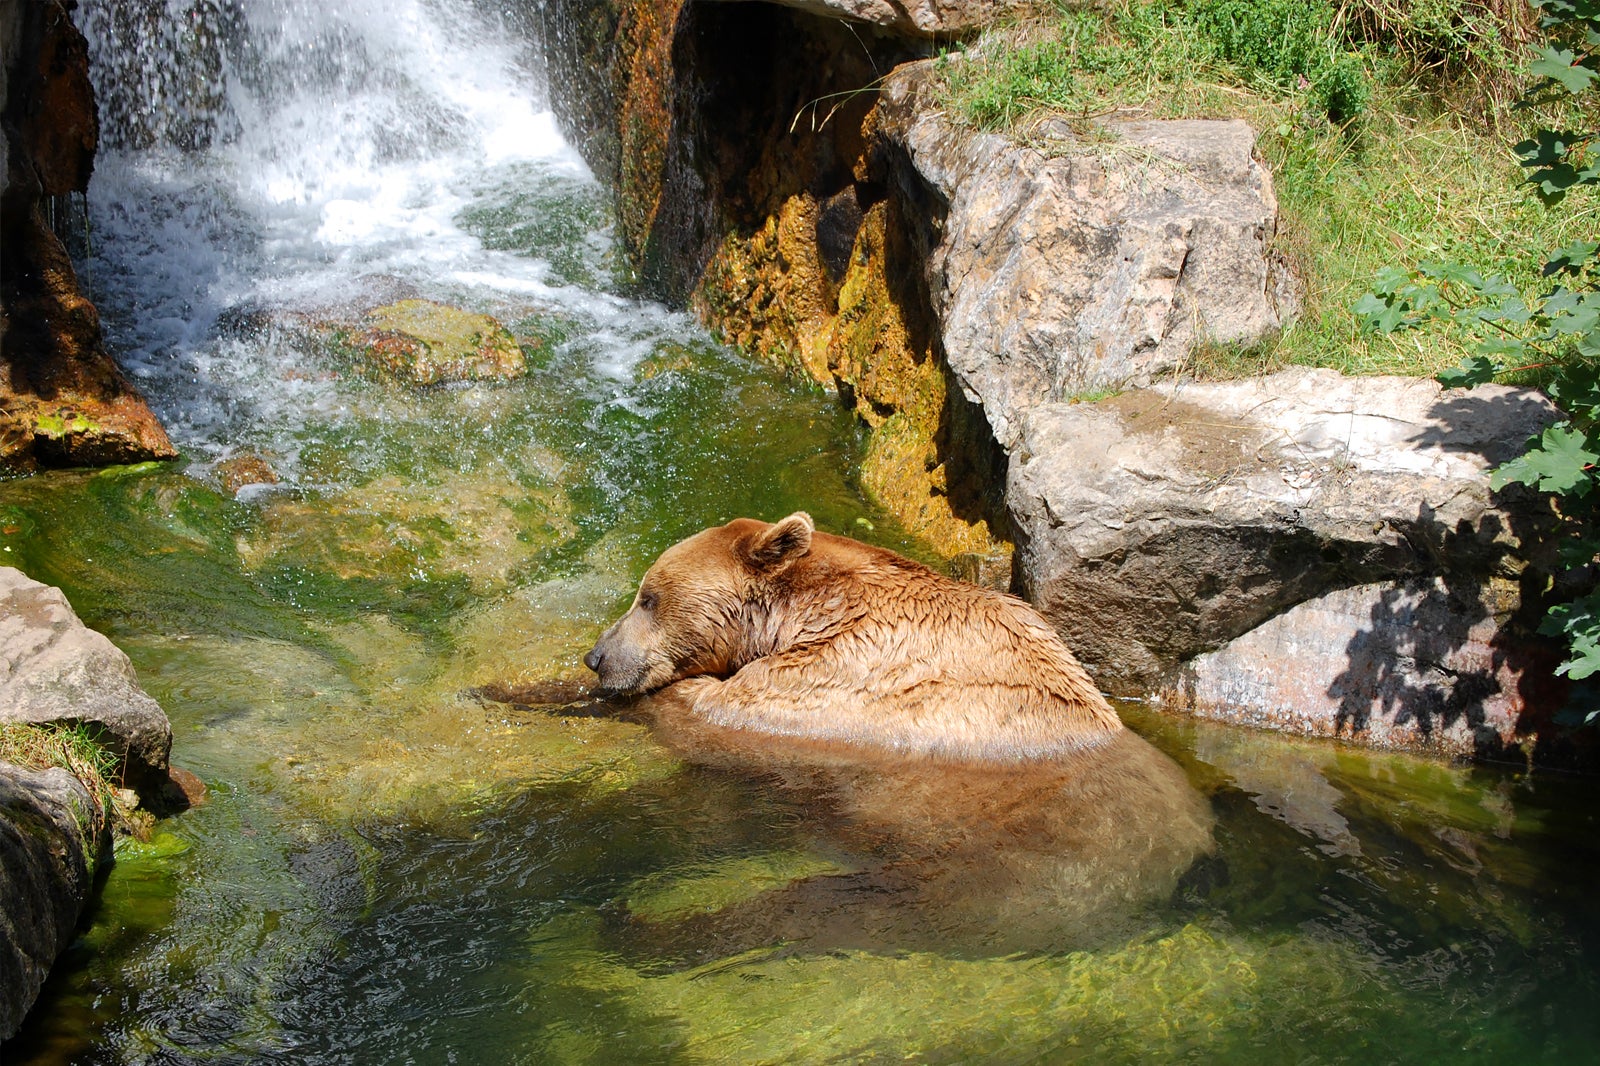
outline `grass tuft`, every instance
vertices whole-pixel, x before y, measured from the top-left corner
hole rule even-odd
[[[120,792],[121,777],[117,757],[100,744],[95,729],[85,725],[66,726],[5,722],[0,724],[0,759],[31,770],[66,769],[83,783],[96,806],[96,819],[102,823],[108,816],[125,826],[135,821],[131,808],[123,802]],[[85,827],[86,835],[92,835],[92,827]]]

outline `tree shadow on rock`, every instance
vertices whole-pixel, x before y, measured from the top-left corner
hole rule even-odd
[[[1335,723],[1339,735],[1365,734],[1380,744],[1409,735],[1427,746],[1468,753],[1478,758],[1573,764],[1585,759],[1585,752],[1555,719],[1576,693],[1571,683],[1555,674],[1562,649],[1535,631],[1554,596],[1550,574],[1561,523],[1547,499],[1516,487],[1496,495],[1502,510],[1449,527],[1424,503],[1404,533],[1431,575],[1373,587],[1365,621],[1345,645],[1346,666],[1326,691],[1338,704]],[[1458,443],[1496,461],[1511,457],[1467,436]]]

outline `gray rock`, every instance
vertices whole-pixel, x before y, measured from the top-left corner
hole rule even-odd
[[[84,786],[66,770],[31,771],[0,761],[0,1042],[14,1036],[58,954],[71,942],[77,922],[90,895],[98,866],[110,842],[105,822]]]
[[[1340,589],[1301,603],[1220,649],[1192,659],[1170,696],[1175,704],[1199,716],[1311,735],[1342,737],[1378,747],[1428,751],[1446,755],[1499,755],[1516,741],[1526,713],[1561,703],[1550,671],[1558,659],[1547,646],[1506,639],[1502,626],[1511,603],[1477,582],[1435,579],[1380,583]]]
[[[927,264],[929,296],[939,318],[945,355],[968,398],[981,405],[999,443],[1009,451],[1020,441],[1022,412],[1040,403],[1062,401],[1082,392],[1143,383],[1180,365],[1198,340],[1251,343],[1279,328],[1288,312],[1286,284],[1267,251],[1277,215],[1270,174],[1253,156],[1255,133],[1242,121],[1105,122],[1098,138],[1081,138],[1060,120],[1034,130],[1035,147],[957,126],[922,100],[927,63],[898,67],[884,86],[880,111],[883,132],[905,149],[916,172],[947,209]]]
[[[1018,532],[1017,567],[1024,590],[1103,685],[1123,693],[1145,692],[1162,683],[1177,665],[1238,637],[1292,606],[1340,587],[1411,577],[1470,573],[1475,581],[1517,573],[1526,562],[1519,544],[1537,544],[1548,520],[1533,500],[1514,508],[1489,493],[1488,470],[1516,453],[1527,437],[1558,417],[1553,405],[1533,391],[1499,387],[1447,391],[1429,380],[1390,377],[1346,378],[1328,370],[1292,370],[1255,380],[1134,390],[1095,404],[1043,404],[1026,413],[1008,471],[1007,505]]]
[[[130,782],[165,780],[171,743],[171,726],[161,707],[140,688],[130,660],[103,635],[83,626],[60,590],[32,580],[16,568],[0,567],[0,722],[89,724],[103,728],[105,745],[123,758]]]

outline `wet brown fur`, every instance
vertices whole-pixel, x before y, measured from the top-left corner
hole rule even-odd
[[[640,694],[672,684],[697,718],[715,726],[962,760],[1009,761],[1046,758],[1103,746],[1124,730],[1119,719],[1059,637],[1026,603],[1014,597],[953,580],[885,549],[814,531],[810,517],[799,512],[774,525],[744,518],[696,534],[667,550],[645,575],[633,605],[602,637],[586,659],[609,694]]]

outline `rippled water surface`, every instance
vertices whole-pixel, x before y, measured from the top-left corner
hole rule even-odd
[[[168,32],[152,63],[191,47],[188,116],[215,132],[205,148],[129,136],[96,165],[90,278],[114,347],[158,408],[185,456],[172,465],[49,474],[0,484],[0,559],[65,589],[84,619],[120,643],[175,724],[174,759],[210,785],[210,802],[121,847],[91,917],[5,1061],[20,1063],[860,1062],[1582,1062],[1597,1055],[1596,790],[1560,775],[1452,767],[1168,719],[1130,705],[1125,716],[1182,768],[1177,799],[1215,818],[1182,868],[1147,878],[1104,845],[1116,825],[1147,825],[1157,808],[1131,787],[1077,808],[1007,778],[695,762],[615,714],[568,714],[493,698],[582,676],[579,658],[660,549],[705,524],[807,508],[824,528],[919,552],[854,486],[859,430],[834,402],[720,349],[684,317],[629,295],[609,237],[605,196],[550,122],[527,40],[469,5],[254,3],[216,31],[227,47]],[[497,316],[523,344],[531,369],[518,380],[416,388],[361,369],[306,320],[354,314],[399,292]],[[226,492],[228,462],[260,458],[280,480]],[[90,1],[81,13],[102,56],[118,8]],[[144,85],[126,71],[98,87],[104,101]]]

